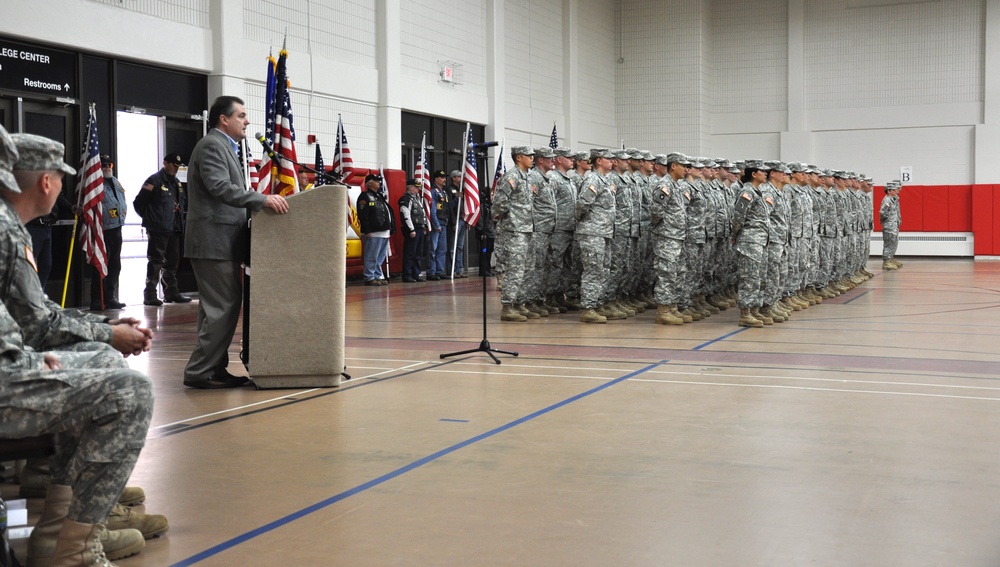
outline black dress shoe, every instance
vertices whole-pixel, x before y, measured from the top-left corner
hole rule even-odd
[[[173,295],[165,297],[163,301],[167,303],[188,303],[192,301],[192,298],[179,294],[175,294],[177,295]]]
[[[110,301],[112,302],[108,302],[107,307],[111,309],[121,309],[127,306],[125,304],[118,301]]]
[[[227,370],[223,369],[214,373],[211,377],[200,379],[184,379],[184,386],[193,388],[206,389],[215,389],[239,387],[249,382],[248,378],[231,375]]]
[[[441,278],[437,275],[430,275],[426,277],[428,281],[440,281]]]
[[[145,298],[143,304],[149,306],[154,306],[158,307],[163,305],[163,303],[160,299],[156,298]]]
[[[417,280],[413,278],[408,277],[404,277],[402,280],[403,282],[408,283],[413,283],[417,282]]]

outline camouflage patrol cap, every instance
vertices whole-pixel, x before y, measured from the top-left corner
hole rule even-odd
[[[641,152],[642,156],[641,159],[645,161],[651,161],[655,160],[655,156],[650,151],[646,150],[642,150]]]
[[[754,169],[764,171],[768,171],[769,169],[763,161],[759,160],[746,160],[744,163],[744,169]]]
[[[690,158],[690,163],[689,165],[694,168],[701,169],[705,167],[704,158],[700,157],[694,157]]]
[[[704,158],[700,158],[701,162],[703,163],[705,168],[713,168],[718,167],[718,164],[714,158],[702,157]]]
[[[557,157],[573,158],[575,154],[572,149],[565,147],[558,147],[553,151]]]
[[[10,135],[4,127],[0,124],[0,187],[14,193],[20,193],[19,187],[11,171],[19,156],[17,149],[13,140]]]
[[[792,173],[797,173],[806,171],[806,166],[799,162],[791,162],[786,164]]]
[[[590,157],[590,153],[586,151],[579,151],[581,152],[576,152],[572,157],[577,160],[588,160]]]
[[[612,159],[612,151],[607,148],[594,148],[590,150],[590,159],[599,158],[603,158]]]
[[[655,154],[653,161],[656,163],[664,166],[669,165],[668,158],[667,154]]]
[[[641,159],[641,151],[636,148],[627,148],[624,150],[628,155],[627,159]]]
[[[722,158],[718,158],[714,160],[716,161],[716,167],[725,169],[729,169],[732,165],[728,159]]]
[[[554,158],[556,155],[552,148],[547,146],[535,148],[535,156],[542,158]]]
[[[516,146],[511,146],[511,156],[514,157],[518,155],[530,156],[534,156],[535,152],[530,146],[522,145]]]
[[[71,175],[76,174],[76,170],[62,161],[65,149],[63,144],[48,138],[32,134],[19,133],[11,135],[20,157],[13,166],[13,170],[42,171],[61,171]]]
[[[676,163],[681,165],[688,166],[692,165],[692,161],[690,157],[682,153],[675,153],[677,152],[667,155],[667,164],[672,163]]]
[[[846,179],[849,177],[847,172],[842,170],[836,170],[832,172],[832,176],[836,178],[842,179]]]
[[[630,154],[628,150],[624,149],[618,149],[610,151],[612,159],[629,159]]]

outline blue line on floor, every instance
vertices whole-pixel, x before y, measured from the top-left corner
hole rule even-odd
[[[726,339],[739,333],[746,331],[749,327],[744,327],[737,330],[731,332],[715,339],[697,346],[690,350],[694,351],[698,351],[715,343]]]
[[[624,381],[642,374],[669,362],[668,360],[662,360],[554,404],[518,419],[434,453],[367,482],[308,507],[226,541],[171,565],[171,567],[186,567],[202,561],[256,537],[267,533],[312,513],[384,483],[475,443],[499,434],[579,400],[585,398]]]

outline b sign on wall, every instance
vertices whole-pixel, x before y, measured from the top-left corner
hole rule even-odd
[[[912,166],[900,166],[900,181],[904,184],[913,182],[913,170]]]

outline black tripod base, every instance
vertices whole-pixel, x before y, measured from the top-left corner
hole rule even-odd
[[[480,352],[484,352],[492,358],[497,365],[501,364],[501,362],[493,353],[507,354],[514,356],[518,356],[518,352],[493,349],[487,339],[483,339],[478,348],[456,352],[441,354],[440,357],[442,359],[455,356]]]

